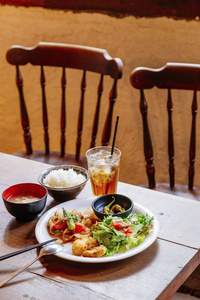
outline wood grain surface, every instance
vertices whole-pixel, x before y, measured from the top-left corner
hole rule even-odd
[[[94,264],[78,263],[61,259],[55,256],[48,256],[42,258],[1,288],[0,292],[2,299],[44,299],[48,294],[48,299],[105,299],[113,299],[120,300],[124,298],[128,299],[169,299],[199,264],[200,260],[199,252],[200,238],[199,226],[200,222],[198,218],[200,203],[194,201],[161,193],[119,182],[118,193],[132,197],[134,201],[152,210],[159,221],[160,227],[158,239],[146,250],[136,255],[121,261],[103,264]],[[8,253],[37,243],[35,236],[35,225],[39,219],[26,223],[19,222],[7,212],[2,201],[0,201],[0,224],[1,228],[0,239],[1,244],[0,255]],[[38,174],[49,166],[47,165],[13,156],[0,153],[1,170],[0,175],[0,193],[10,185],[22,182],[37,182]],[[2,280],[37,256],[38,250],[33,250],[10,258],[1,262],[0,271],[0,280]],[[90,184],[89,182],[78,198],[87,198],[92,196]],[[48,196],[46,211],[56,205],[52,198]]]

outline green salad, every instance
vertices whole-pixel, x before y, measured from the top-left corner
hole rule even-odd
[[[96,222],[92,227],[91,231],[92,237],[96,239],[100,245],[104,245],[107,249],[105,256],[110,256],[116,253],[122,253],[130,249],[139,245],[144,242],[144,239],[148,236],[149,232],[153,227],[152,220],[153,222],[154,217],[150,217],[149,215],[140,215],[132,214],[125,219],[115,216],[110,216],[106,217],[100,222]]]

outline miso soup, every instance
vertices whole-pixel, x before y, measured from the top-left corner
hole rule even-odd
[[[13,195],[15,196],[11,196],[8,200],[11,202],[18,203],[30,203],[36,201],[40,199],[40,197],[36,197],[32,195]]]

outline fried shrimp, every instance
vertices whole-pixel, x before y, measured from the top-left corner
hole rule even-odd
[[[82,257],[90,257],[97,258],[102,256],[106,253],[107,249],[104,245],[100,245],[100,246],[95,247],[89,250],[87,250],[83,251],[82,255],[84,256]]]
[[[79,256],[81,256],[84,251],[85,251],[86,247],[86,240],[84,239],[78,239],[74,241],[72,245],[72,250],[74,255]]]
[[[81,256],[85,250],[88,250],[93,248],[99,245],[97,241],[93,238],[90,236],[88,237],[83,238],[85,237],[81,238],[83,239],[78,239],[73,242],[72,247],[73,254],[77,256]]]

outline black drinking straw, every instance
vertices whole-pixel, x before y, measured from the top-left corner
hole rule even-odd
[[[116,121],[114,134],[113,139],[112,147],[111,151],[111,155],[113,155],[114,148],[116,136],[118,123],[119,117],[120,116],[117,116]]]

